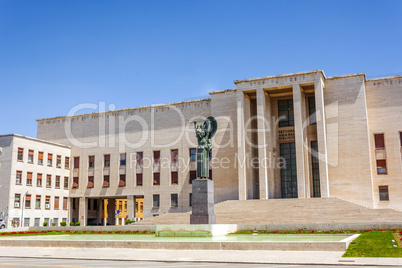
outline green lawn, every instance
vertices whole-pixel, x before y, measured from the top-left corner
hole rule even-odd
[[[392,240],[396,240],[394,236],[392,231],[373,231],[371,232],[367,232],[361,233],[361,235],[350,244],[346,252],[342,257],[402,257],[402,248],[398,244],[398,240],[395,244],[399,246],[395,248],[393,246]]]

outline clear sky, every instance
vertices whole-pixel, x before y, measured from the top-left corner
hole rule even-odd
[[[36,119],[65,115],[74,106],[81,103],[98,103],[102,101],[115,105],[117,109],[198,98],[208,96],[208,91],[234,88],[233,80],[319,69],[323,69],[327,76],[364,72],[369,77],[402,73],[402,1],[321,1],[215,0],[155,1],[17,0],[0,0],[0,134],[16,133],[36,137]]]

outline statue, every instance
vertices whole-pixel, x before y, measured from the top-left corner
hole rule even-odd
[[[213,146],[211,140],[211,139],[215,134],[217,130],[217,121],[212,115],[205,120],[203,125],[197,125],[196,121],[193,122],[198,142],[197,153],[197,179],[209,179],[209,158],[210,152]]]

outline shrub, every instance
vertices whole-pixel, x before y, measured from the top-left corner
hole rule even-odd
[[[61,223],[60,221],[60,226],[66,226],[68,224],[66,222],[62,221]]]
[[[74,222],[70,222],[69,224],[70,226],[74,226]]]
[[[75,223],[75,226],[80,226],[80,222],[79,221]]]
[[[48,226],[48,222],[44,222],[43,225],[44,227]]]
[[[125,219],[125,224],[129,224],[135,222],[135,221],[129,219]]]
[[[56,223],[52,223],[52,226],[56,226]]]

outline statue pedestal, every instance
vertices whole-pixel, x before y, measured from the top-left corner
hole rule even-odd
[[[214,185],[212,180],[206,179],[197,179],[192,182],[192,213],[190,216],[190,224],[216,224],[216,218],[214,212]]]

